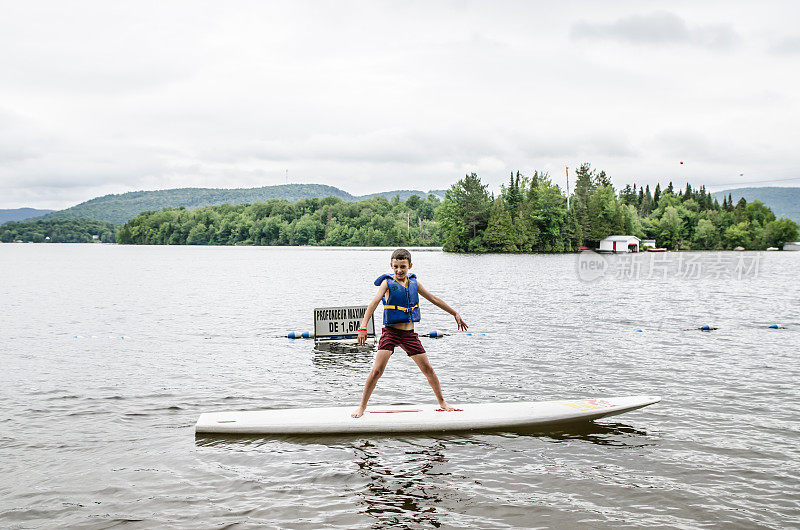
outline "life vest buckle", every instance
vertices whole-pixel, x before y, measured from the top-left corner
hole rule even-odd
[[[384,306],[384,309],[395,310],[399,310],[405,312],[410,312],[419,307],[419,304],[416,305],[410,308],[405,307],[401,306],[387,305]]]

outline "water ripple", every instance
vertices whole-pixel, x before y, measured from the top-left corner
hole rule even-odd
[[[800,327],[796,282],[800,253],[769,253],[763,275],[743,281],[664,279],[578,281],[573,256],[467,256],[421,252],[413,267],[427,287],[460,311],[477,334],[422,339],[450,402],[541,400],[624,394],[662,394],[661,404],[601,422],[539,431],[385,436],[195,436],[192,428],[200,411],[230,409],[271,409],[356,403],[371,365],[372,355],[314,352],[309,341],[281,339],[287,331],[309,329],[313,307],[367,302],[373,294],[372,279],[386,267],[386,250],[183,247],[124,247],[101,245],[2,245],[0,259],[7,267],[0,293],[14,308],[0,313],[0,358],[6,383],[0,387],[0,524],[10,528],[146,526],[150,527],[513,528],[752,527],[783,528],[800,526],[800,368],[795,361]],[[373,404],[431,402],[433,395],[418,370],[404,355],[394,355],[374,394]],[[453,330],[452,317],[425,303],[420,329]],[[719,330],[703,333],[696,328],[708,322]],[[787,329],[766,329],[774,321]]]

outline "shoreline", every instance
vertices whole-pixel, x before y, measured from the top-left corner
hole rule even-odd
[[[197,245],[142,244],[132,244],[110,243],[96,241],[78,242],[40,242],[26,241],[4,242],[0,241],[0,245],[93,245],[135,247],[193,247],[200,248],[204,247],[227,248],[259,248],[286,249],[291,248],[329,250],[346,249],[371,250],[381,251],[394,250],[396,246],[342,246],[320,245],[213,245],[209,244]],[[450,254],[471,255],[579,255],[588,252],[604,256],[621,256],[693,252],[708,253],[731,252],[731,253],[752,252],[796,252],[792,250],[777,249],[773,250],[765,249],[687,249],[667,250],[663,252],[613,252],[593,250],[586,250],[563,252],[470,252],[444,251],[442,246],[408,246],[403,248],[419,252],[427,252],[442,251]]]

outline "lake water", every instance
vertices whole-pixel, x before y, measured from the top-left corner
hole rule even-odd
[[[782,528],[800,525],[799,252],[646,254],[615,259],[572,255],[456,255],[430,250],[413,252],[414,269],[423,284],[461,313],[475,335],[456,334],[452,317],[423,301],[420,331],[439,329],[455,333],[441,339],[422,339],[450,403],[557,399],[639,394],[661,394],[662,403],[599,422],[552,432],[330,437],[195,437],[193,426],[201,411],[356,405],[373,358],[368,354],[314,353],[312,341],[283,339],[286,331],[311,329],[314,307],[366,304],[374,294],[373,279],[388,270],[389,249],[361,249],[0,244],[0,368],[0,527],[9,528],[68,526],[103,528],[127,522],[139,527],[419,528],[583,527]],[[435,402],[425,378],[402,351],[396,352],[374,393],[370,404]],[[705,324],[719,329],[705,333],[696,329]]]

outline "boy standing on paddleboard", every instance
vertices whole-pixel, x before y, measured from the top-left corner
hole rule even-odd
[[[410,252],[405,249],[397,249],[391,256],[390,265],[395,275],[384,274],[373,282],[379,287],[375,298],[370,302],[358,332],[358,344],[365,344],[367,336],[367,325],[380,301],[384,304],[383,327],[374,364],[366,382],[360,405],[351,415],[355,418],[361,417],[366,409],[369,398],[384,370],[386,365],[396,346],[401,347],[415,362],[426,377],[442,409],[448,411],[455,410],[444,400],[437,376],[414,329],[414,323],[420,320],[419,295],[454,316],[459,330],[466,330],[468,326],[455,311],[442,300],[429,292],[416,280],[416,275],[408,273],[412,266]]]

